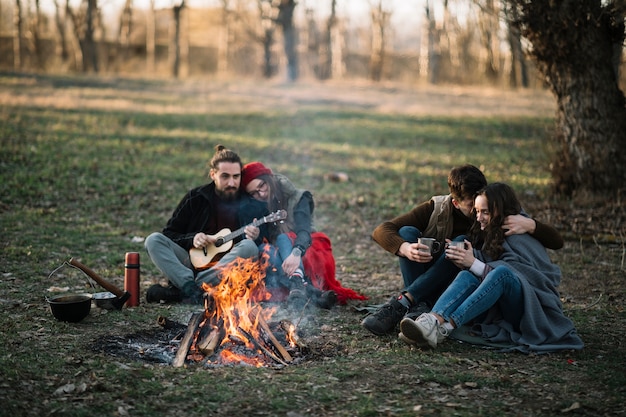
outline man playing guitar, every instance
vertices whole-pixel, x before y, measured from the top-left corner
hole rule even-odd
[[[268,214],[267,207],[239,190],[241,178],[242,164],[240,157],[234,152],[221,145],[217,145],[215,154],[210,161],[210,183],[190,190],[179,203],[162,232],[155,232],[148,236],[145,242],[145,247],[152,261],[167,278],[169,282],[167,287],[157,284],[150,287],[146,295],[147,302],[173,302],[200,303],[202,298],[201,284],[217,285],[221,279],[219,272],[221,268],[237,258],[253,258],[258,256],[258,245],[267,234],[267,227],[254,222]],[[207,248],[223,246],[221,242],[216,245],[217,240],[224,235],[224,229],[235,230],[242,228],[241,232],[226,245],[230,250],[220,251],[200,269],[193,265],[190,253],[195,248],[206,254]]]

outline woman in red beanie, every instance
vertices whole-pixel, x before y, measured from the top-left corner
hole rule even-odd
[[[308,191],[297,189],[285,175],[275,174],[267,167],[260,162],[252,162],[245,165],[242,172],[241,188],[254,198],[267,203],[269,211],[286,210],[288,215],[285,221],[270,228],[270,244],[264,243],[259,246],[260,250],[269,254],[269,263],[266,280],[268,288],[277,287],[283,287],[289,289],[289,303],[301,307],[311,298],[320,308],[330,308],[338,301],[335,291],[322,291],[316,288],[305,276],[302,258],[310,247],[312,243],[313,226],[312,217],[314,206],[312,194]]]

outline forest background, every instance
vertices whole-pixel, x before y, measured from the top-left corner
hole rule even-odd
[[[246,77],[287,80],[306,79],[353,79],[399,82],[409,84],[475,84],[505,87],[544,87],[533,62],[523,52],[526,43],[511,22],[515,17],[513,7],[509,3],[492,0],[416,1],[407,2],[381,1],[327,0],[323,2],[296,2],[285,0],[178,1],[88,0],[81,1],[19,0],[0,0],[0,69],[67,73],[136,74],[144,76],[233,78]]]

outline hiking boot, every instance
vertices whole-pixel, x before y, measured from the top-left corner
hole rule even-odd
[[[306,282],[299,276],[293,276],[289,278],[290,286],[290,290],[289,294],[287,298],[287,303],[291,308],[302,309],[308,303],[309,299]]]
[[[162,302],[166,303],[171,302],[178,302],[182,301],[182,298],[180,290],[172,285],[164,286],[159,284],[155,284],[148,288],[146,295],[146,301],[149,303],[157,303]]]
[[[415,320],[406,318],[401,321],[400,326],[402,334],[407,338],[415,342],[415,344],[421,347],[429,347],[434,349],[440,343],[448,336],[448,330],[442,326],[434,315],[429,313],[424,313]]]
[[[320,295],[315,300],[316,305],[320,308],[329,310],[333,308],[337,303],[337,296],[335,292],[331,290],[322,291]]]
[[[396,325],[400,322],[409,309],[398,301],[398,297],[393,297],[375,312],[365,318],[361,324],[365,328],[376,335],[381,336],[386,334],[395,329]]]
[[[331,290],[322,291],[314,286],[310,283],[307,283],[306,288],[308,293],[316,306],[320,308],[329,310],[337,304],[337,296],[335,292]]]
[[[425,313],[429,313],[431,310],[431,308],[428,303],[422,301],[415,305],[412,305],[405,316],[405,318],[409,318],[413,320],[416,320],[421,314]]]

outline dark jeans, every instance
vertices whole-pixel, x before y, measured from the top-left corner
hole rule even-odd
[[[419,263],[400,257],[400,267],[406,291],[412,296],[416,304],[422,301],[427,302],[430,306],[434,305],[438,298],[446,289],[461,270],[450,261],[446,259],[444,254],[445,250],[441,249],[437,257],[428,263]],[[404,226],[399,230],[399,234],[408,242],[417,242],[418,237],[421,237],[421,233],[417,228],[410,226]],[[466,237],[462,235],[452,239],[456,241],[462,241]]]

